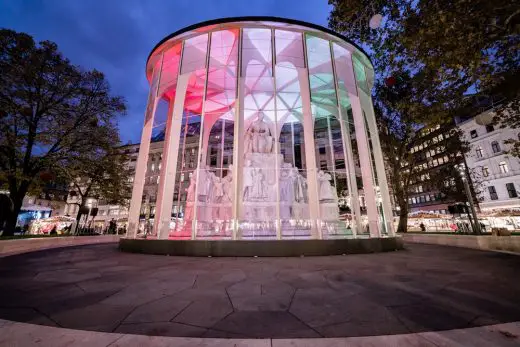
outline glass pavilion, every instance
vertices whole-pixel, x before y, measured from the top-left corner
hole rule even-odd
[[[376,237],[393,236],[392,211],[370,92],[374,75],[371,63],[363,51],[338,34],[309,23],[270,17],[242,17],[211,21],[188,27],[167,37],[154,48],[147,61],[146,74],[150,88],[129,213],[128,237],[140,237],[139,218],[151,139],[156,131],[163,131],[164,137],[154,221],[148,236],[164,239],[323,239],[365,236]],[[164,109],[165,116],[160,120],[159,109]]]

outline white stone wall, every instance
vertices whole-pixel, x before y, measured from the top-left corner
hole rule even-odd
[[[520,208],[520,159],[512,156],[506,152],[511,147],[503,142],[509,139],[519,139],[520,130],[507,128],[502,129],[495,125],[493,130],[486,128],[486,123],[490,122],[493,116],[492,112],[488,111],[458,125],[464,133],[465,139],[470,143],[470,150],[465,156],[468,167],[476,173],[477,177],[482,183],[480,198],[481,200],[480,205],[481,209],[510,208]],[[510,197],[506,187],[507,183],[513,183],[517,192],[518,197]],[[498,199],[492,201],[489,186],[495,187]],[[493,142],[499,143],[500,151],[493,151]],[[487,168],[488,175],[486,176],[485,168]],[[504,162],[508,169],[504,169]]]

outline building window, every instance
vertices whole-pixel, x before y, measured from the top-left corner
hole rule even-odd
[[[470,133],[471,138],[475,138],[478,137],[477,130],[471,130]]]
[[[488,189],[490,196],[491,200],[498,200],[498,196],[496,190],[494,186],[489,186]]]
[[[500,162],[499,165],[500,172],[504,174],[507,173],[508,173],[508,167],[506,162]]]
[[[476,154],[477,158],[482,158],[483,156],[483,151],[481,147],[480,146],[476,148]]]
[[[483,177],[488,177],[489,175],[489,168],[487,166],[483,166],[482,169],[482,173]]]
[[[501,151],[500,148],[499,143],[497,141],[493,141],[491,144],[493,152],[494,153],[499,153]]]
[[[507,183],[506,186],[508,193],[508,194],[510,198],[514,198],[518,197],[518,196],[517,192],[513,183]]]
[[[326,150],[325,147],[319,147],[319,154],[326,154]]]
[[[486,130],[488,133],[494,131],[494,126],[490,124],[491,125],[486,125]]]
[[[322,160],[321,162],[320,160],[320,169],[322,170],[326,170],[327,168],[327,162],[326,160]]]

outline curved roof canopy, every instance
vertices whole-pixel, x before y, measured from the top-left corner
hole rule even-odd
[[[169,35],[159,42],[151,51],[147,59],[146,70],[146,74],[149,81],[151,80],[152,68],[157,60],[158,56],[178,42],[193,36],[218,29],[229,28],[238,25],[251,27],[255,26],[264,27],[268,26],[288,30],[292,29],[311,32],[314,34],[323,36],[333,41],[344,42],[352,46],[359,53],[358,56],[367,65],[374,67],[367,53],[361,48],[353,42],[344,36],[324,27],[303,21],[278,17],[266,16],[245,16],[243,17],[230,17],[206,21],[191,25],[175,32]]]

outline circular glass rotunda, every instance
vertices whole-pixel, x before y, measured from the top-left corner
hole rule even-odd
[[[148,238],[169,239],[262,240],[285,239],[322,239],[393,236],[392,212],[383,161],[370,93],[374,76],[372,64],[364,52],[339,34],[309,23],[272,17],[242,17],[210,21],[187,27],[165,38],[152,51],[145,66],[150,88],[130,206],[127,238],[138,238],[145,234]],[[156,171],[154,206],[145,211],[143,193],[151,172]],[[150,150],[160,146],[157,162],[149,161]],[[147,214],[145,228],[142,220]]]

